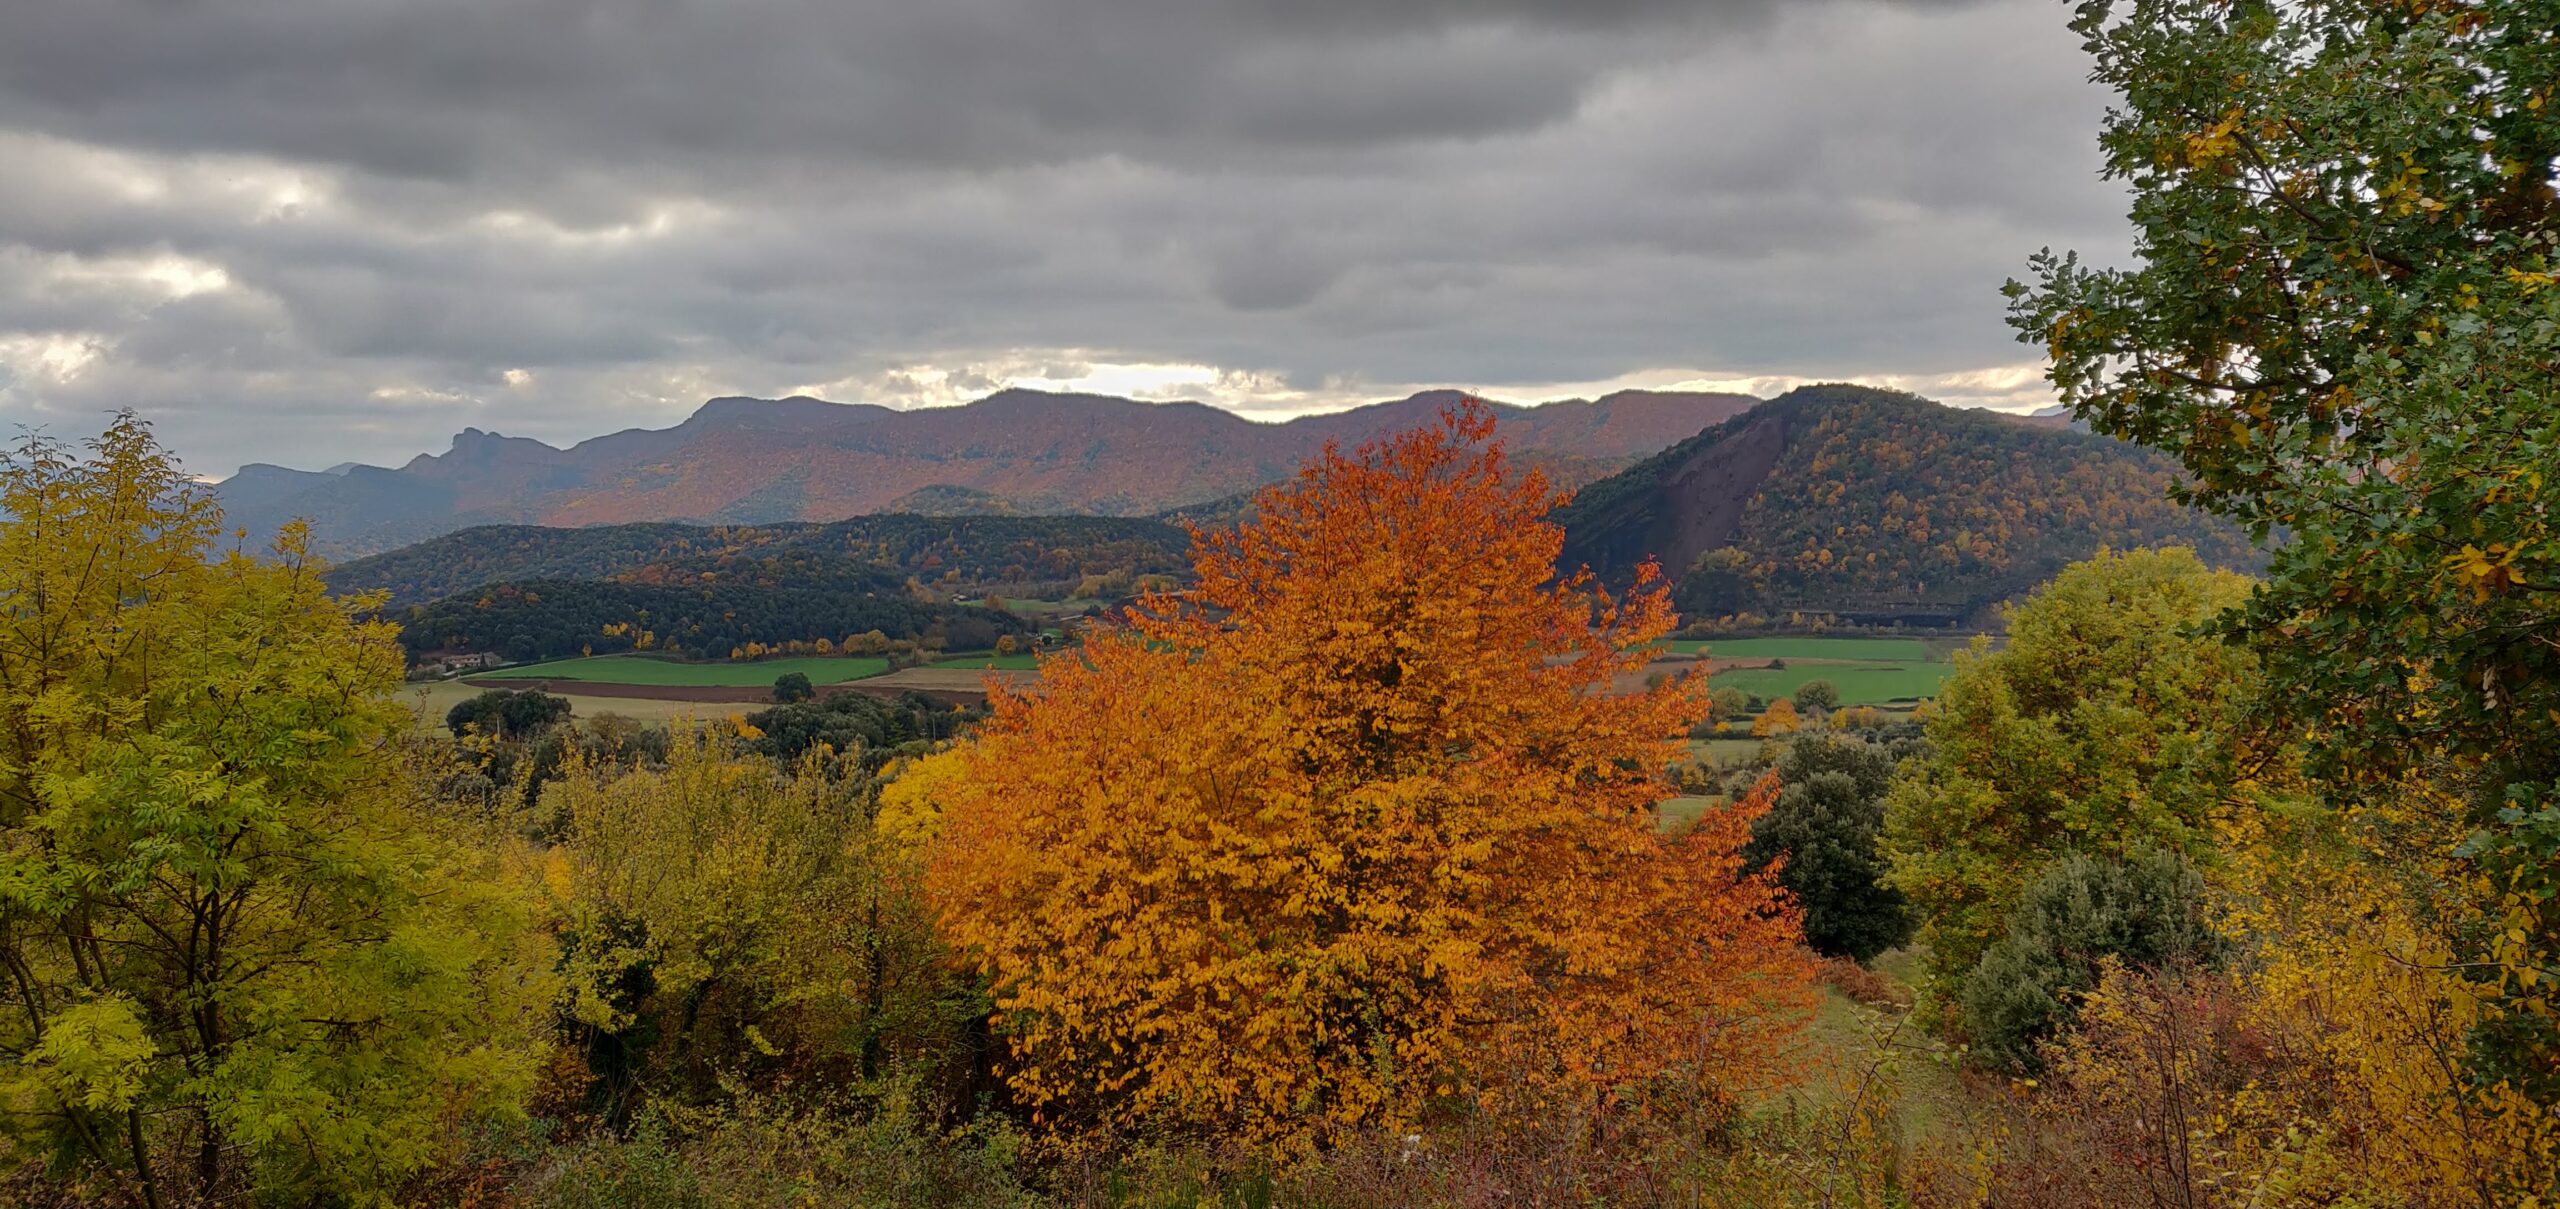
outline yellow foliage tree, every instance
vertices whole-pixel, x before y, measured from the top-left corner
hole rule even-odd
[[[558,781],[543,790],[541,804],[567,822],[552,881],[562,927],[573,1018],[590,1055],[622,1055],[598,1066],[608,1083],[638,1066],[627,1048],[654,1037],[659,1075],[707,1090],[725,1081],[780,1081],[797,1076],[870,1077],[890,1060],[929,1061],[954,1046],[961,1023],[942,1007],[941,955],[913,892],[913,862],[902,850],[876,842],[860,788],[834,753],[811,752],[787,770],[742,749],[759,732],[736,721],[678,729],[663,764],[628,769],[569,748]]]
[[[2090,1204],[2511,1206],[2541,1204],[2560,1177],[2560,1116],[2508,1080],[2474,1077],[2472,1046],[2492,1007],[2482,986],[2464,976],[2458,938],[2483,926],[2476,884],[2453,854],[2464,835],[2458,795],[2418,784],[2375,813],[2345,816],[2319,809],[2231,809],[2218,821],[2220,925],[2239,950],[2228,972],[2113,970],[2082,1003],[2079,1027],[2052,1045],[2039,1115],[2049,1148],[2043,1175],[2080,1189]]]
[[[996,693],[993,716],[947,768],[926,884],[946,934],[992,981],[1014,1093],[1057,1127],[1212,1126],[1284,1151],[1367,1127],[1409,1127],[1435,1105],[1523,1113],[1665,1090],[1717,1099],[1778,1075],[1773,1054],[1810,1000],[1796,919],[1766,875],[1742,873],[1738,854],[1774,786],[1670,839],[1657,831],[1660,776],[1705,708],[1703,679],[1684,677],[1629,696],[1606,691],[1673,622],[1659,590],[1612,599],[1584,576],[1555,577],[1560,531],[1541,520],[1557,499],[1539,474],[1512,475],[1486,412],[1470,405],[1426,429],[1344,455],[1332,449],[1258,501],[1258,519],[1236,530],[1194,534],[1198,587],[1188,599],[1148,598],[1127,630],[1098,633],[1075,658],[1050,661],[1037,696]]]
[[[395,696],[404,664],[391,626],[359,619],[380,602],[332,599],[299,525],[287,527],[265,558],[222,543],[220,512],[129,414],[80,449],[28,437],[0,461],[0,807],[0,1167],[44,1166],[89,1191],[46,1202],[134,1205],[377,1204],[459,1143],[466,1125],[519,1112],[540,1061],[551,985],[518,889],[464,830],[437,816],[397,753],[415,719]]]
[[[1770,703],[1752,724],[1751,733],[1754,737],[1771,737],[1793,734],[1801,728],[1801,720],[1791,700],[1781,698]]]

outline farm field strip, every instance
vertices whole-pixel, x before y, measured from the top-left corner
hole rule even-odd
[[[569,700],[574,717],[584,720],[610,714],[650,723],[665,723],[687,718],[705,722],[759,706],[655,698],[609,697],[554,693]],[[420,730],[443,731],[445,717],[453,706],[486,690],[456,680],[404,686],[399,698],[417,712]]]
[[[808,676],[813,684],[835,684],[887,673],[886,659],[856,656],[818,656],[735,663],[722,662],[690,663],[633,655],[610,655],[561,660],[475,673],[472,680],[561,680],[639,686],[689,687],[700,686],[733,687],[767,686],[781,676],[795,671]]]
[[[1707,639],[1673,639],[1662,643],[1665,649],[1681,654],[1697,654],[1704,650],[1719,659],[1760,659],[1764,658],[1910,662],[1942,662],[1943,658],[1932,653],[1928,643],[1920,638],[1892,637],[1804,636],[1800,637],[1758,637]]]
[[[1827,680],[1837,688],[1844,705],[1880,705],[1888,702],[1915,700],[1936,695],[1944,679],[1954,671],[1952,663],[1921,663],[1910,665],[1874,664],[1792,664],[1785,669],[1741,668],[1713,672],[1709,680],[1710,686],[1734,688],[1767,700],[1788,697],[1807,681]]]
[[[1953,670],[1952,651],[1963,648],[1966,641],[1946,638],[1799,636],[1667,641],[1662,649],[1676,655],[1708,655],[1718,663],[1772,661],[1784,662],[1785,667],[1721,667],[1710,675],[1710,685],[1733,688],[1769,701],[1789,696],[1807,681],[1826,680],[1835,685],[1845,705],[1882,705],[1933,697]],[[1671,662],[1654,665],[1657,670],[1672,671],[1697,665]]]

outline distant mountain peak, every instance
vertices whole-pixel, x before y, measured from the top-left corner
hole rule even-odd
[[[869,414],[882,414],[891,410],[870,404],[846,404],[795,394],[777,400],[729,395],[705,401],[678,428],[696,428],[714,426],[795,427],[812,423],[829,423],[857,419]]]
[[[1025,512],[1142,516],[1233,497],[1288,476],[1329,440],[1347,447],[1418,424],[1470,392],[1433,389],[1399,400],[1269,424],[1195,401],[1157,403],[1099,394],[1010,388],[962,406],[903,410],[805,397],[710,399],[672,428],[628,429],[560,447],[469,426],[441,454],[421,454],[398,469],[358,468],[341,475],[278,471],[239,476],[216,489],[234,523],[264,533],[295,517],[310,519],[320,550],[337,557],[374,552],[465,527],[486,524],[590,525],[641,522],[834,521],[906,505],[947,511],[976,504]],[[1661,393],[1611,406],[1577,400],[1501,410],[1501,432],[1512,449],[1566,487],[1611,472],[1756,403],[1746,396]]]

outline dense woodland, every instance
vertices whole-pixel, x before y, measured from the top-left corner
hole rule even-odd
[[[2544,6],[2460,2],[2383,8],[2082,5],[2075,24],[2122,101],[2101,144],[2136,196],[2138,267],[2105,273],[2044,256],[2011,297],[2077,415],[2179,460],[2189,501],[2283,544],[2251,575],[2177,546],[2114,551],[2057,568],[1907,720],[1864,717],[1811,686],[1703,750],[1735,703],[1705,675],[1641,676],[1678,617],[1660,576],[1560,574],[1555,486],[1507,459],[1490,411],[1462,404],[1416,431],[1321,456],[1192,550],[1188,593],[1150,595],[983,712],[843,697],[661,728],[499,696],[426,727],[398,697],[404,636],[366,605],[332,594],[297,528],[253,552],[131,416],[81,447],[24,439],[0,476],[0,1202],[34,1207],[1147,1206],[1921,1206],[2488,1209],[2560,1203],[2560,530],[2547,469],[2560,462],[2560,129],[2545,110],[2560,56]]]
[[[910,578],[952,593],[1062,598],[1090,580],[1116,576],[1122,592],[1139,577],[1182,573],[1189,540],[1180,528],[1151,520],[1101,517],[924,516],[891,514],[820,524],[704,526],[651,523],[572,528],[485,525],[348,563],[329,572],[329,583],[339,592],[386,591],[394,608],[425,603],[502,582],[538,579],[625,579],[665,583],[705,574],[790,585],[805,575],[851,576],[876,571],[899,583]]]
[[[1585,489],[1557,516],[1568,532],[1565,561],[1622,577],[1647,555],[1670,559],[1678,605],[1692,619],[1802,611],[1954,622],[2013,598],[2099,548],[2186,544],[2217,565],[2253,568],[2263,561],[2240,526],[2175,504],[2167,495],[2182,474],[2172,459],[2112,439],[1940,406],[1917,397],[1855,386],[1819,386],[1796,390]]]
[[[766,648],[823,640],[836,647],[858,647],[866,634],[913,642],[933,640],[952,650],[986,650],[1007,635],[1030,636],[1035,626],[1007,611],[923,602],[871,575],[857,575],[848,583],[814,575],[809,582],[778,583],[728,580],[714,575],[685,583],[567,580],[532,580],[497,584],[397,613],[401,642],[413,656],[445,651],[494,652],[513,662],[640,650],[703,658],[727,658],[753,644]]]

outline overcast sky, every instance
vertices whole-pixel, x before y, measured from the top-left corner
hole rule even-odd
[[[562,443],[625,427],[674,423],[711,395],[796,393],[905,406],[962,401],[1009,383],[1208,401],[1269,418],[1454,385],[1521,401],[1675,383],[1773,393],[1798,380],[1858,378],[1976,404],[2044,403],[2031,348],[2010,341],[1996,287],[2044,244],[2115,256],[2125,244],[2122,194],[2096,177],[2097,94],[2056,0],[33,0],[0,15],[0,417],[76,436],[122,405],[143,411],[200,474],[247,461],[399,463],[470,425]]]

